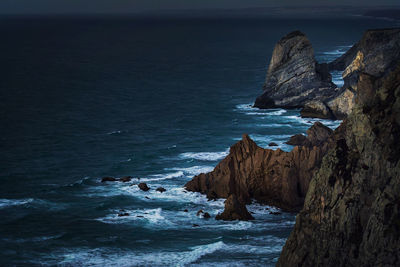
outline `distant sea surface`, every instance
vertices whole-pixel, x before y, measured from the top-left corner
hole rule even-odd
[[[274,266],[295,221],[295,214],[269,215],[275,209],[254,203],[248,206],[256,220],[249,222],[224,222],[195,216],[200,209],[214,216],[223,210],[223,200],[209,201],[202,195],[185,191],[183,187],[194,175],[212,170],[228,152],[229,148],[247,132],[261,147],[268,147],[268,143],[275,142],[287,152],[292,148],[284,143],[291,135],[305,132],[315,120],[299,118],[299,110],[259,110],[250,107],[260,93],[274,45],[282,36],[296,29],[303,31],[311,39],[318,61],[326,62],[338,57],[360,38],[366,29],[392,27],[394,22],[368,18],[289,20],[270,19],[138,20],[126,18],[0,18],[0,149],[0,265],[129,266]],[[134,177],[130,183],[100,183],[103,176],[123,177],[127,175]],[[137,177],[152,188],[149,192],[139,191]],[[340,73],[333,73],[335,82],[341,84]],[[340,122],[324,121],[334,129]],[[154,190],[160,186],[168,190],[162,194]],[[119,213],[130,213],[120,218]]]

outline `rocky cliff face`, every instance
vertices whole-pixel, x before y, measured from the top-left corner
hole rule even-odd
[[[305,35],[299,31],[295,31],[282,38],[275,46],[269,66],[266,79],[264,86],[264,93],[256,99],[254,106],[261,108],[284,107],[288,108],[303,107],[305,103],[311,100],[318,100],[325,101],[327,97],[332,96],[336,86],[332,83],[327,64],[318,64],[315,59],[312,45]]]
[[[279,260],[277,266],[398,266],[400,261],[400,99],[400,65],[395,71],[380,79],[365,73],[359,75],[357,83],[358,92],[353,110],[342,126],[344,137],[336,139],[332,148],[323,159],[321,167],[316,173],[310,184],[303,209],[297,217],[295,227],[286,243]]]
[[[379,29],[377,30],[369,30],[365,32],[361,40],[356,44],[345,54],[328,65],[330,70],[343,70],[344,85],[341,89],[339,94],[331,98],[326,104],[327,108],[332,111],[334,117],[341,119],[347,116],[351,111],[355,104],[356,96],[358,93],[359,74],[367,74],[376,78],[381,78],[389,72],[394,70],[398,61],[400,60],[400,29]],[[310,105],[306,105],[305,110],[310,109]],[[320,115],[324,110],[321,112],[313,112]]]
[[[308,132],[308,136],[303,138],[304,143],[300,144],[294,148],[291,152],[285,152],[279,149],[275,150],[261,148],[247,135],[243,135],[243,139],[231,147],[229,155],[217,165],[215,169],[211,172],[206,174],[201,174],[195,177],[185,185],[187,190],[204,193],[210,198],[226,198],[232,194],[234,194],[244,202],[248,203],[253,199],[265,204],[272,205],[288,210],[300,210],[303,204],[305,195],[308,189],[309,183],[313,174],[320,164],[323,157],[333,141],[328,141],[333,136],[331,130],[327,130],[322,124],[316,123]]]

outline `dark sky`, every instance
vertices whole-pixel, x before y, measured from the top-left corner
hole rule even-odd
[[[0,0],[0,13],[22,13],[26,14],[35,13],[131,13],[169,9],[190,9],[213,8],[234,8],[284,6],[304,6],[313,5],[324,6],[347,5],[359,6],[374,5],[399,5],[399,0],[327,0],[323,1],[313,0]]]

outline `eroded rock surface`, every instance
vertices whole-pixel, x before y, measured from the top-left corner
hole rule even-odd
[[[400,259],[400,101],[400,65],[396,71],[379,80],[365,73],[359,76],[358,85],[359,92],[354,109],[347,119],[343,122],[344,137],[336,140],[333,147],[324,158],[321,167],[316,173],[310,184],[303,210],[298,215],[294,229],[286,243],[279,260],[277,266],[398,266]]]
[[[329,135],[333,138],[332,130],[318,123],[309,130],[309,134],[306,146],[297,146],[290,152],[285,152],[280,149],[274,150],[261,148],[247,135],[243,135],[242,140],[231,147],[229,155],[218,164],[212,172],[196,176],[184,186],[190,191],[200,192],[207,195],[209,199],[220,198],[226,198],[233,194],[246,203],[250,203],[252,198],[262,203],[275,206],[287,210],[301,210],[309,183],[313,174],[320,164],[323,157],[330,146]]]
[[[216,216],[216,219],[219,220],[231,221],[234,220],[253,220],[254,218],[248,211],[244,203],[238,199],[238,197],[234,194],[233,194],[229,196],[225,202],[225,206],[224,211]]]
[[[332,96],[336,87],[331,81],[331,77],[327,64],[318,64],[314,57],[314,52],[311,44],[307,37],[299,31],[295,31],[290,33],[281,39],[275,46],[269,66],[266,79],[264,86],[264,93],[256,99],[254,107],[265,108],[281,107],[290,108],[303,107],[308,101],[315,100],[325,101],[327,97]]]

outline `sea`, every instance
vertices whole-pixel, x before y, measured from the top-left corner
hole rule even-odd
[[[168,18],[96,17],[0,17],[0,152],[0,266],[274,266],[295,222],[295,214],[254,203],[247,207],[254,215],[255,221],[216,221],[214,217],[223,210],[224,200],[209,201],[202,194],[185,191],[184,185],[196,175],[210,171],[229,153],[229,149],[246,132],[261,147],[268,148],[269,142],[275,142],[282,150],[289,151],[293,148],[285,143],[291,135],[305,132],[317,120],[300,118],[298,110],[273,109],[261,110],[251,107],[256,97],[261,94],[269,61],[275,44],[281,37],[294,30],[302,30],[311,39],[318,62],[329,62],[344,53],[360,38],[366,29],[392,27],[396,22],[380,19],[357,17],[306,19],[253,18]],[[118,177],[133,176],[130,182],[100,182],[104,176]],[[343,84],[340,72],[334,72],[333,79],[339,86]],[[334,129],[341,121],[323,120],[324,124]],[[144,181],[151,189],[146,193],[136,185]],[[207,220],[196,213],[201,209],[213,217]],[[155,191],[159,187],[164,187],[166,192]]]

